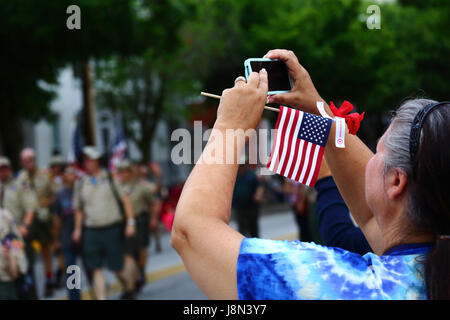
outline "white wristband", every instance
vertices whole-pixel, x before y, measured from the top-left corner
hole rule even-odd
[[[317,101],[316,105],[318,110],[322,117],[324,117],[332,120],[336,122],[335,143],[336,147],[339,148],[345,148],[345,119],[340,117],[335,117],[334,119],[327,114],[324,109],[324,103],[321,101]]]
[[[337,148],[345,148],[345,119],[340,117],[335,117],[336,127],[335,140],[335,144]]]
[[[136,220],[134,219],[127,219],[127,225],[130,226],[134,226],[136,224]]]

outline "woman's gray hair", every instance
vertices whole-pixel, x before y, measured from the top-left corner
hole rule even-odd
[[[411,125],[416,114],[427,105],[437,101],[426,99],[412,99],[404,102],[396,111],[393,117],[388,131],[384,139],[384,144],[387,150],[387,153],[384,159],[385,161],[385,174],[391,169],[396,168],[400,168],[406,173],[408,177],[412,177],[412,162],[410,156],[409,146]],[[408,217],[413,227],[418,227],[423,226],[424,222],[422,216],[418,211],[414,202],[410,197],[408,200]],[[408,191],[410,191],[410,185],[408,182]]]

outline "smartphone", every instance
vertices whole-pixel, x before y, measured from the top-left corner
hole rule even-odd
[[[283,61],[276,59],[254,58],[250,58],[244,61],[245,75],[247,80],[252,72],[259,72],[263,68],[265,68],[268,74],[268,82],[269,88],[268,95],[272,95],[280,93],[290,92],[292,88],[292,83],[288,71],[287,67]]]

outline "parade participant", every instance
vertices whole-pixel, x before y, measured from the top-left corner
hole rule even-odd
[[[51,185],[52,191],[55,196],[64,188],[64,183],[63,178],[64,174],[64,170],[66,163],[63,158],[59,155],[53,155],[50,160],[48,172]],[[54,253],[57,258],[58,263],[58,267],[55,276],[54,287],[61,287],[64,274],[64,261],[61,249],[58,245],[60,243],[57,239],[56,232],[57,230],[53,229],[53,237],[55,241],[54,249]],[[51,211],[53,214],[56,213],[51,205]],[[53,225],[57,226],[58,221],[53,221]],[[52,216],[55,217],[55,215]]]
[[[37,299],[34,274],[33,269],[35,254],[31,243],[32,239],[31,231],[36,211],[38,207],[38,201],[35,193],[19,184],[13,177],[12,167],[9,159],[5,157],[0,157],[0,206],[6,209],[13,217],[19,231],[20,235],[25,242],[25,251],[28,263],[27,271],[26,275],[23,275],[16,279],[16,285],[18,288],[18,297],[21,299]]]
[[[131,258],[129,269],[133,269],[132,262],[137,261],[139,270],[138,269],[136,288],[138,291],[145,283],[146,279],[145,270],[148,256],[147,251],[150,240],[150,229],[154,230],[157,226],[158,222],[158,214],[154,205],[154,198],[156,190],[154,185],[132,171],[131,163],[127,160],[122,160],[117,167],[118,172],[119,188],[122,194],[128,195],[132,204],[135,215],[136,223],[136,235],[125,240],[125,248],[126,258],[125,263],[127,266],[127,259]]]
[[[51,182],[51,186],[52,190],[55,195],[65,187],[64,180],[63,182],[64,171],[66,164],[66,163],[62,157],[58,155],[55,155],[51,157],[49,164],[49,178]]]
[[[94,289],[97,299],[102,300],[106,299],[106,283],[102,269],[105,260],[109,269],[114,272],[124,287],[124,298],[133,299],[135,283],[133,279],[122,273],[124,264],[123,245],[123,236],[130,237],[135,234],[135,222],[132,206],[128,196],[119,194],[117,186],[107,172],[100,167],[99,159],[101,155],[94,147],[88,146],[83,149],[85,167],[88,173],[76,184],[74,193],[75,225],[73,235],[73,242],[80,243],[83,232],[82,249],[86,266],[92,273]],[[124,233],[123,227],[124,219],[126,224]]]
[[[181,256],[191,276],[208,297],[226,299],[234,298],[247,299],[450,299],[450,254],[450,205],[448,181],[450,177],[450,149],[441,147],[446,145],[450,134],[450,103],[420,99],[407,101],[400,106],[389,127],[379,141],[375,155],[354,135],[345,132],[345,148],[335,147],[335,123],[332,124],[325,152],[326,160],[343,197],[374,252],[361,255],[344,250],[297,241],[292,242],[245,238],[228,226],[232,192],[238,164],[218,164],[210,161],[211,149],[216,150],[215,137],[225,136],[226,129],[254,129],[260,121],[265,101],[289,105],[310,113],[319,114],[315,103],[323,100],[315,88],[308,73],[299,63],[294,53],[284,50],[273,50],[264,57],[285,61],[294,84],[291,92],[267,98],[267,72],[251,73],[247,84],[239,78],[234,88],[223,92],[214,129],[202,156],[190,175],[177,208],[171,242]],[[239,141],[224,139],[222,148],[240,153],[244,145]],[[327,105],[326,112],[333,116]]]
[[[41,247],[41,253],[43,258],[45,274],[45,288],[44,297],[50,297],[53,293],[52,251],[53,240],[52,228],[53,224],[50,212],[50,206],[54,199],[54,195],[51,186],[51,182],[46,172],[38,168],[36,164],[36,159],[34,149],[27,148],[22,151],[20,156],[23,168],[20,172],[17,179],[18,183],[25,189],[33,191],[38,199],[38,207],[36,211],[36,216],[33,225],[33,240],[37,240]]]
[[[61,249],[64,263],[64,269],[66,270],[71,265],[77,265],[77,256],[79,252],[78,245],[73,242],[72,237],[74,229],[74,213],[73,202],[74,186],[77,179],[77,173],[74,167],[69,166],[65,168],[62,178],[63,178],[64,187],[56,194],[56,199],[54,203],[53,208],[55,215],[55,224],[57,247]],[[71,300],[80,300],[80,290],[75,288],[71,289],[68,288],[68,298]]]
[[[258,237],[259,233],[258,219],[259,217],[259,206],[262,200],[264,189],[255,173],[248,164],[241,164],[239,167],[234,190],[232,203],[232,207],[235,211],[237,219],[239,232],[244,235],[251,237]]]
[[[142,164],[138,161],[134,161],[132,164],[132,169],[134,177],[139,177],[146,181],[150,181],[155,191],[153,196],[154,198],[153,204],[156,216],[160,217],[161,208],[162,204],[161,198],[162,178],[162,171],[159,165],[155,162],[150,162],[147,166]],[[162,251],[161,240],[161,232],[159,226],[160,221],[158,217],[157,222],[152,224],[151,229],[150,237],[154,237],[155,240],[156,252],[160,253]]]
[[[0,300],[15,300],[19,298],[16,289],[14,281],[16,279],[22,274],[27,273],[27,262],[24,250],[24,243],[13,217],[6,208],[0,207]]]
[[[285,186],[285,190],[289,198],[289,202],[292,208],[293,215],[298,227],[299,238],[301,241],[308,242],[312,241],[312,238],[309,223],[309,210],[310,202],[308,194],[306,187],[298,182],[294,181],[290,179],[286,179]]]
[[[0,157],[0,205],[8,210],[13,216],[18,226],[19,232],[23,238],[28,238],[29,234],[29,230],[33,222],[35,211],[37,208],[37,199],[34,193],[29,190],[25,189],[14,180],[10,160],[5,157]]]

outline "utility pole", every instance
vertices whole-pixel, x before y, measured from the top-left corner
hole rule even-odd
[[[84,132],[85,140],[87,145],[95,146],[95,129],[94,112],[94,108],[92,88],[92,82],[91,71],[88,60],[84,60],[82,67],[82,78],[83,100],[83,112],[82,112],[84,120]]]

